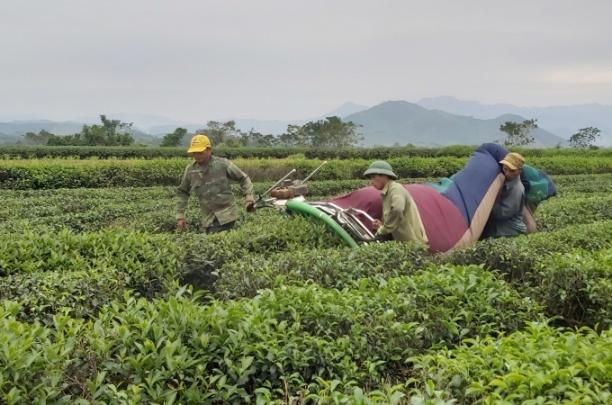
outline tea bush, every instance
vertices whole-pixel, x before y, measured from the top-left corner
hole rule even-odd
[[[491,337],[469,339],[458,349],[443,349],[434,353],[415,357],[410,360],[414,367],[421,371],[416,379],[420,388],[429,384],[435,391],[447,393],[445,399],[466,403],[609,403],[612,398],[609,383],[612,370],[612,333],[609,329],[599,334],[591,330],[566,331],[554,328],[542,323],[533,323],[525,330],[499,339]]]
[[[64,390],[68,385],[66,371],[75,360],[74,352],[80,343],[83,326],[81,322],[72,320],[64,316],[56,317],[52,327],[45,327],[37,323],[30,324],[16,320],[15,316],[20,310],[19,305],[7,301],[0,303],[0,345],[3,349],[0,353],[0,401],[7,404],[36,403],[71,403],[71,396],[66,394]]]
[[[358,249],[309,249],[262,255],[251,255],[234,260],[228,260],[218,271],[218,278],[214,286],[215,294],[224,299],[253,296],[261,289],[306,282],[312,282],[322,286],[334,288],[344,288],[349,286],[357,279],[369,277],[390,277],[410,274],[425,267],[432,260],[428,257],[426,248],[417,244],[391,243],[362,246]]]
[[[108,402],[127,400],[139,402],[179,401],[184,402],[251,401],[262,391],[279,398],[285,391],[291,394],[306,393],[318,379],[348,381],[375,386],[387,378],[402,378],[404,358],[429,348],[457,344],[461,338],[515,330],[527,321],[540,318],[532,302],[520,297],[509,287],[479,267],[446,267],[412,278],[394,278],[387,280],[363,279],[356,289],[343,291],[323,288],[313,285],[266,290],[252,300],[214,301],[202,306],[195,300],[179,296],[162,300],[128,299],[114,302],[102,309],[92,322],[84,324],[73,322],[64,317],[55,317],[52,326],[32,328],[40,338],[33,344],[24,324],[15,320],[16,309],[1,314],[0,342],[11,340],[10,357],[0,356],[0,381],[12,381],[0,386],[0,398],[19,398],[23,401],[37,402],[44,398],[49,401],[87,399]],[[42,390],[33,388],[47,382],[46,363],[58,376]],[[38,360],[26,375],[19,373],[26,363],[26,354]],[[53,353],[51,360],[41,357],[42,353]]]
[[[483,240],[472,246],[450,252],[442,257],[442,262],[448,262],[456,264],[483,264],[489,268],[499,270],[504,277],[521,282],[524,276],[532,271],[540,262],[542,258],[556,252],[562,252],[572,249],[598,250],[612,247],[612,221],[608,220],[585,225],[577,225],[568,227],[555,232],[544,232],[510,238],[500,238]]]
[[[213,234],[206,237],[205,242],[200,248],[191,248],[186,256],[183,271],[183,280],[188,283],[200,288],[212,289],[216,278],[217,272],[226,262],[243,260],[248,261],[251,255],[256,254],[268,255],[278,252],[294,252],[306,249],[317,249],[343,246],[341,240],[325,228],[324,224],[316,222],[311,219],[299,216],[282,217],[277,212],[267,211],[257,215],[249,217],[245,226],[225,233]]]
[[[612,328],[612,250],[608,248],[597,251],[576,250],[571,252],[562,253],[556,252],[540,262],[530,273],[526,274],[522,284],[517,284],[516,288],[526,296],[530,296],[545,307],[548,314],[553,317],[558,317],[565,323],[571,325],[585,325],[603,330]]]
[[[153,297],[165,293],[179,274],[184,252],[182,244],[176,244],[170,237],[127,232],[107,232],[76,235],[66,231],[52,234],[36,234],[28,232],[18,236],[13,234],[0,236],[0,298],[21,302],[20,319],[49,321],[54,314],[66,313],[73,317],[90,317],[112,300],[122,296],[127,289],[145,297]]]
[[[553,198],[541,204],[535,212],[535,217],[538,231],[545,231],[559,229],[565,226],[576,224],[583,224],[612,219],[612,195],[606,193],[592,196],[588,194],[583,194],[578,197]]]
[[[498,239],[479,242],[475,246],[450,253],[442,258],[442,262],[449,262],[457,264],[482,263],[488,268],[500,271],[500,275],[508,280],[525,296],[529,296],[547,308],[547,315],[556,317],[565,324],[595,326],[599,323],[599,328],[610,328],[612,312],[609,298],[612,291],[609,280],[612,263],[610,263],[609,250],[612,246],[612,221],[602,221],[589,225],[572,226],[556,232],[542,233],[510,239]]]
[[[475,264],[502,271],[501,275],[520,284],[540,266],[543,260],[561,249],[579,248],[593,250],[612,247],[612,221],[606,221],[587,225],[576,225],[554,232],[538,233],[517,238],[480,241],[473,246],[445,254],[430,255],[423,246],[394,242],[364,246],[356,250],[348,249],[313,249],[295,250],[273,254],[240,256],[234,260],[228,258],[219,269],[215,288],[220,297],[227,298],[252,296],[260,289],[308,280],[327,287],[343,288],[349,286],[354,280],[364,277],[388,277],[411,274],[431,263],[460,264]]]

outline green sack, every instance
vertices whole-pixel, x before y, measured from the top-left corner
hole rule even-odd
[[[536,204],[549,198],[549,182],[547,178],[540,173],[541,172],[534,167],[529,165],[524,165],[521,177],[521,180],[528,183],[526,197],[528,202]]]

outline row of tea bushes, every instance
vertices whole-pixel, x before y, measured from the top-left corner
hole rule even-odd
[[[22,235],[0,234],[0,277],[13,274],[52,271],[62,271],[66,269],[91,271],[100,267],[99,262],[103,262],[106,268],[115,268],[128,270],[132,273],[138,273],[143,266],[155,265],[162,267],[170,265],[180,256],[180,252],[176,252],[171,236],[124,231],[105,231],[97,233],[74,234],[68,231],[63,231],[55,233],[35,233],[31,231],[26,231]]]
[[[278,252],[288,252],[298,258],[301,250],[335,248],[342,245],[340,239],[325,229],[323,225],[301,217],[284,217],[269,211],[247,217],[240,227],[224,235],[211,235],[207,243],[210,249],[194,252],[187,258],[187,267],[193,270],[194,274],[215,272],[228,262],[237,267],[231,273],[248,275],[248,268],[259,269],[263,259],[252,253],[269,255]],[[594,205],[595,214],[585,216],[585,225],[593,223],[593,226],[580,226],[575,219],[566,221],[575,225],[574,227],[559,221],[559,233],[546,232],[515,238],[496,239],[483,241],[471,247],[450,253],[451,261],[461,264],[479,264],[484,263],[491,267],[513,274],[529,270],[532,263],[536,262],[538,258],[550,252],[562,252],[571,247],[597,250],[609,246],[612,233],[610,217],[597,214],[600,206]],[[312,259],[304,259],[304,265],[300,265],[297,260],[288,257],[287,271],[299,273],[303,266],[315,263]],[[342,250],[336,253],[330,251],[328,256],[318,259],[323,263],[328,259],[346,256]],[[248,288],[250,292],[257,288],[258,282],[253,281],[253,286]],[[412,249],[404,245],[406,254],[412,255]],[[233,258],[240,258],[245,264],[234,263]],[[361,253],[353,253],[357,258]],[[406,257],[399,253],[397,257]],[[567,227],[568,231],[561,231]],[[368,254],[367,247],[364,254]]]
[[[455,145],[444,147],[432,148],[408,146],[402,147],[342,148],[284,147],[244,147],[234,148],[221,146],[214,149],[216,155],[230,159],[243,158],[282,158],[302,154],[311,159],[387,159],[393,157],[439,157],[443,156],[468,157],[475,150],[477,146],[461,145]],[[121,159],[140,158],[145,159],[182,157],[186,156],[186,147],[115,147],[93,146],[19,146],[0,146],[0,159],[30,159],[53,158],[92,159],[107,159],[112,158]],[[612,148],[592,149],[527,148],[516,148],[511,149],[527,157],[556,156],[599,156],[612,157]]]
[[[570,227],[559,231],[532,235],[511,239],[482,241],[471,247],[443,255],[430,256],[422,246],[396,243],[375,244],[355,250],[332,248],[340,244],[319,225],[301,218],[282,218],[262,216],[246,227],[228,233],[207,236],[190,233],[181,235],[152,235],[126,231],[76,234],[68,232],[15,235],[3,235],[0,239],[0,290],[2,298],[26,301],[24,317],[30,319],[38,314],[55,314],[65,308],[80,316],[88,316],[105,303],[131,289],[144,296],[154,296],[168,291],[168,284],[177,279],[202,289],[214,291],[215,295],[224,299],[252,296],[262,289],[302,283],[306,280],[328,287],[341,288],[354,286],[355,280],[366,277],[391,277],[415,274],[437,263],[464,264],[485,264],[486,268],[499,270],[523,294],[543,304],[550,316],[559,316],[565,323],[609,326],[611,317],[610,254],[612,229],[610,221]],[[272,225],[265,231],[264,224]]]
[[[607,193],[593,194],[584,193],[586,194],[573,195],[550,199],[540,205],[535,212],[535,218],[538,231],[547,231],[560,229],[566,226],[577,224],[583,224],[612,219],[612,195]]]
[[[142,203],[153,200],[164,200],[173,199],[178,181],[174,186],[131,187],[119,188],[101,188],[17,190],[0,190],[0,196],[7,207],[13,210],[18,208],[23,204],[60,209],[59,205],[66,206],[66,204],[98,204],[112,201],[125,203],[132,202],[138,202]],[[558,191],[559,197],[576,196],[583,194],[605,194],[612,191],[612,174],[600,174],[596,175],[558,175],[552,176]],[[368,181],[364,179],[353,179],[351,180],[310,180],[308,184],[311,196],[331,196],[349,192],[368,185]],[[404,184],[413,183],[421,184],[438,181],[434,178],[405,178],[398,181]],[[261,194],[271,186],[272,182],[255,182],[254,187],[255,196]],[[239,188],[234,189],[238,196]]]
[[[115,229],[75,234],[65,229],[57,232],[30,229],[17,233],[0,234],[0,297],[24,302],[22,317],[29,320],[51,316],[64,311],[74,316],[87,317],[129,289],[141,296],[150,297],[161,295],[175,288],[174,282],[180,280],[197,285],[206,282],[225,260],[233,260],[253,254],[339,246],[340,242],[325,230],[324,226],[301,217],[283,218],[272,212],[251,218],[250,224],[234,232],[207,236],[194,232],[179,234],[154,234]]]
[[[116,147],[94,146],[0,146],[0,159],[36,159],[53,158],[76,159],[136,159],[175,158],[187,156],[187,149],[183,147]],[[242,158],[284,158],[298,154],[303,154],[308,150],[304,148],[265,148],[243,147],[237,148],[215,147],[215,155],[229,159]]]
[[[413,357],[410,362],[418,372],[416,377],[406,385],[414,387],[411,391],[416,398],[428,398],[455,403],[609,403],[612,399],[609,381],[612,374],[612,332],[608,330],[597,333],[587,328],[576,331],[554,328],[544,323],[532,323],[524,330],[501,338],[493,337],[469,339],[459,348],[438,350],[425,355]]]
[[[589,251],[594,251],[612,247],[612,219],[584,225],[575,225],[553,232],[544,232],[510,238],[485,239],[472,246],[450,252],[445,257],[446,261],[457,264],[482,264],[490,268],[499,270],[506,277],[511,280],[516,280],[520,282],[525,274],[533,270],[542,257],[558,252],[566,252],[571,249],[581,249]]]
[[[86,160],[45,159],[41,160],[0,160],[0,189],[22,189],[128,187],[176,185],[190,160],[184,159],[119,160]],[[295,178],[303,178],[321,164],[320,160],[293,158],[284,159],[236,159],[235,163],[248,174],[253,181],[275,181],[293,169],[297,170]],[[438,157],[426,158],[417,157],[413,158],[393,158],[389,160],[397,174],[402,178],[433,178],[450,176],[463,168],[467,158],[447,157]],[[608,157],[566,156],[555,157],[534,157],[529,163],[553,175],[612,173],[612,160]],[[362,159],[353,160],[332,160],[316,174],[316,180],[338,180],[361,179],[370,161]]]
[[[364,247],[357,250],[338,250],[332,253],[332,248],[339,246],[340,241],[334,239],[336,245],[329,245],[329,239],[316,239],[325,235],[334,238],[319,225],[298,217],[281,218],[273,215],[254,218],[242,227],[223,235],[212,235],[207,243],[212,249],[193,253],[192,260],[215,263],[217,269],[225,263],[237,267],[234,271],[240,274],[249,266],[248,262],[252,260],[259,264],[251,267],[258,271],[264,262],[287,261],[284,267],[279,267],[279,274],[283,274],[283,269],[299,278],[302,270],[307,271],[320,249],[325,249],[326,254],[320,259],[322,264],[321,277],[325,277],[326,270],[338,265],[338,261],[347,260],[347,265],[351,265],[352,260],[348,260],[349,254],[364,265],[375,264],[379,248],[384,257],[392,258],[397,254],[397,259],[412,262],[421,256],[422,248],[405,244],[394,243]],[[518,279],[523,272],[530,270],[541,257],[554,252],[563,252],[572,248],[598,250],[612,246],[612,221],[608,220],[589,224],[569,226],[554,232],[537,233],[516,238],[490,239],[479,242],[473,246],[458,250],[442,256],[451,263],[466,264],[484,264],[491,268],[499,269]],[[261,230],[257,224],[272,220],[278,231],[260,234]],[[268,255],[287,251],[287,256],[260,257],[251,253]],[[298,224],[305,229],[302,238],[296,231]],[[246,252],[249,257],[239,254],[232,257],[230,251]],[[244,261],[244,264],[235,263],[233,257]],[[390,267],[389,272],[398,268],[395,264]],[[341,281],[334,276],[330,276],[332,280]],[[330,260],[330,266],[325,265],[326,260]],[[303,259],[297,259],[301,254],[305,255]],[[360,267],[356,264],[355,271],[359,271]],[[343,266],[341,270],[350,270]]]
[[[533,270],[525,274],[521,282],[514,283],[517,290],[524,296],[530,297],[544,306],[547,314],[552,317],[558,317],[563,324],[580,326],[584,325],[603,330],[612,328],[612,248],[606,248],[598,251],[582,250],[575,250],[563,253],[557,252],[540,261]]]
[[[461,157],[468,157],[476,150],[477,146],[461,145],[454,145],[445,147],[433,148],[393,147],[355,148],[350,149],[336,148],[320,149],[308,149],[303,152],[307,158],[316,159],[387,159],[395,157],[440,157],[444,156]],[[612,148],[583,149],[535,148],[513,147],[511,151],[520,153],[528,159],[536,157],[575,156],[589,156],[612,157]]]
[[[76,317],[90,317],[103,307],[129,290],[142,297],[156,297],[174,289],[174,282],[179,276],[187,244],[177,243],[171,236],[153,235],[127,231],[75,234],[65,231],[54,233],[35,233],[27,231],[20,235],[6,234],[0,235],[0,295],[3,299],[19,301],[22,305],[21,319],[49,321],[52,316],[59,313],[66,313]],[[191,243],[196,245],[198,237],[194,235]]]
[[[0,160],[0,188],[11,189],[84,188],[177,185],[189,160],[185,159],[121,160],[108,160],[80,161],[51,159],[49,160]],[[265,159],[235,160],[236,164],[248,174],[253,182],[277,180],[293,169],[298,170],[294,178],[304,178],[322,163],[318,160],[292,159]],[[417,158],[392,161],[396,166],[397,174],[403,177],[431,177],[448,176],[463,167],[464,158]],[[368,166],[368,162],[364,160],[336,160],[329,163],[316,174],[317,180],[361,179],[363,172]]]
[[[553,180],[560,196],[564,196],[568,194],[593,193],[607,193],[612,192],[612,174],[586,175],[558,175],[552,176],[552,180]]]
[[[223,299],[230,299],[255,296],[259,290],[287,285],[301,284],[305,282],[313,283],[330,288],[350,288],[357,279],[372,277],[386,278],[413,274],[431,264],[433,259],[422,245],[391,242],[379,244],[373,244],[355,249],[312,249],[261,255],[250,255],[237,260],[228,260],[218,271],[214,286],[215,295]]]
[[[0,213],[0,231],[17,234],[28,228],[54,230],[68,229],[77,232],[88,232],[111,228],[167,233],[175,230],[173,189],[169,187],[154,187],[152,188],[124,188],[119,192],[115,189],[78,189],[11,191],[0,192],[4,202],[4,208]],[[562,185],[560,189],[560,195],[541,204],[534,215],[540,231],[553,231],[569,225],[595,222],[612,218],[612,200],[608,192],[572,192],[570,185]],[[332,192],[339,193],[344,187],[359,186],[352,181],[319,182],[312,188],[318,192]],[[192,197],[187,214],[187,218],[193,231],[199,231],[198,210],[196,199]],[[253,215],[243,214],[242,226],[249,226]],[[605,187],[606,178],[599,182],[591,182],[592,188]],[[261,215],[273,215],[271,210],[260,210],[254,217]],[[257,183],[256,188],[262,190],[267,184]],[[242,201],[237,194],[238,202]]]
[[[311,393],[308,398],[322,403],[371,405],[409,403],[420,404],[495,403],[609,403],[612,395],[607,381],[612,370],[612,334],[608,331],[598,333],[586,328],[575,331],[554,328],[544,323],[530,323],[526,330],[513,333],[500,339],[492,337],[469,339],[459,348],[436,350],[424,355],[415,356],[408,360],[416,371],[413,376],[402,384],[384,385],[373,391],[366,392],[360,387],[337,380],[331,381],[320,381],[316,392]]]
[[[267,255],[280,252],[295,252],[306,249],[326,249],[342,247],[342,241],[326,229],[325,225],[300,216],[285,217],[271,211],[267,211],[255,216],[250,216],[247,223],[237,229],[224,233],[215,234],[207,236],[205,246],[201,249],[191,249],[185,257],[183,281],[202,288],[212,288],[217,276],[217,272],[223,264],[229,261],[243,260],[247,261],[251,255]]]
[[[89,324],[56,315],[51,325],[25,324],[14,319],[20,306],[6,302],[0,312],[0,342],[4,347],[0,362],[0,397],[6,402],[70,402],[79,398],[108,402],[225,402],[254,400],[260,386],[277,398],[282,398],[281,392],[298,395],[307,394],[308,387],[318,379],[350,381],[373,388],[388,378],[401,379],[405,371],[404,359],[433,347],[455,346],[462,338],[490,335],[513,331],[539,316],[532,303],[518,296],[509,286],[479,267],[445,267],[436,271],[412,278],[394,278],[383,282],[364,279],[355,290],[329,290],[315,285],[268,290],[251,300],[212,302],[204,306],[184,297],[150,301],[130,298],[107,305]]]
[[[172,298],[166,301],[149,302],[130,299],[109,307],[90,325],[61,316],[55,317],[53,325],[27,324],[14,319],[19,306],[5,302],[0,308],[0,342],[4,350],[0,360],[0,398],[6,404],[49,402],[58,403],[121,402],[233,402],[284,403],[288,401],[304,401],[316,403],[398,403],[409,400],[413,403],[521,402],[532,401],[587,403],[608,403],[610,398],[609,376],[611,372],[612,336],[608,330],[599,334],[587,329],[568,331],[552,328],[544,323],[530,323],[526,329],[503,336],[473,337],[455,349],[439,347],[410,357],[406,366],[411,370],[408,376],[370,382],[363,390],[352,375],[367,366],[383,371],[380,361],[366,362],[336,376],[334,368],[318,367],[309,384],[301,378],[301,372],[290,374],[293,369],[307,366],[319,349],[333,360],[335,349],[346,356],[342,364],[348,366],[358,353],[349,351],[349,344],[338,340],[331,343],[312,334],[305,335],[302,326],[256,316],[265,309],[242,304],[233,305],[224,311],[216,304],[211,307],[200,307],[187,300]],[[239,343],[247,349],[246,356],[240,356]],[[279,339],[279,345],[265,338]],[[307,352],[298,352],[307,344]],[[201,333],[209,329],[216,333]]]
[[[523,237],[482,241],[472,247],[452,252],[444,260],[456,264],[483,264],[489,268],[498,270],[500,275],[511,282],[522,295],[530,297],[545,306],[547,315],[557,317],[562,324],[577,325],[586,325],[602,329],[612,327],[612,282],[612,264],[610,256],[612,245],[612,221],[608,220],[587,225],[570,226],[559,231],[535,234]]]
[[[196,285],[213,291],[216,296],[225,299],[254,296],[262,289],[309,282],[328,287],[339,288],[354,288],[356,280],[366,277],[384,278],[413,275],[438,264],[485,264],[486,268],[499,271],[499,275],[510,280],[521,293],[542,304],[550,316],[558,316],[564,323],[594,326],[599,323],[602,328],[612,325],[612,286],[609,281],[612,277],[609,250],[612,246],[612,221],[585,225],[571,226],[559,231],[532,235],[512,239],[480,241],[473,247],[435,256],[429,255],[423,247],[416,244],[390,243],[368,245],[357,250],[345,249],[316,249],[284,252],[262,255],[254,254],[243,256],[236,260],[227,260],[204,285]]]

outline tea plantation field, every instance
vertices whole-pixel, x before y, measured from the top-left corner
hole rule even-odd
[[[447,254],[431,255],[418,245],[391,242],[349,249],[318,223],[266,209],[241,214],[238,229],[208,236],[200,233],[195,200],[188,209],[189,232],[174,231],[174,189],[188,160],[172,149],[151,154],[127,149],[38,149],[10,148],[0,151],[0,325],[0,404],[75,403],[337,403],[341,404],[612,403],[612,152],[608,151],[527,150],[528,162],[548,171],[557,186],[559,195],[541,204],[535,215],[540,232],[518,238],[489,240]],[[469,157],[468,146],[436,150],[382,149],[342,151],[225,151],[252,176],[257,193],[293,167],[305,174],[325,159],[332,159],[310,185],[313,200],[346,192],[367,184],[360,176],[371,158],[388,157],[405,182],[427,182],[458,171]]]

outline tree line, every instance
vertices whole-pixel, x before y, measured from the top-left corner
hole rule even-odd
[[[134,144],[134,139],[130,132],[133,123],[126,123],[116,120],[109,119],[104,115],[100,115],[100,124],[87,125],[83,125],[82,130],[78,133],[70,135],[57,135],[43,129],[38,133],[28,132],[23,136],[25,144],[38,145],[61,146],[126,146]]]
[[[303,125],[289,125],[285,133],[278,136],[270,134],[263,134],[252,129],[248,131],[242,131],[236,127],[235,121],[220,122],[216,121],[209,121],[205,128],[198,130],[194,134],[204,134],[209,137],[213,145],[221,145],[235,147],[305,147],[313,146],[320,147],[349,147],[357,145],[363,138],[357,133],[358,126],[352,122],[344,122],[339,117],[333,116],[322,120],[309,122]],[[161,146],[179,146],[188,132],[183,128],[177,128],[174,132],[165,136],[162,140]]]
[[[506,133],[506,137],[503,141],[504,145],[509,147],[514,146],[527,146],[534,143],[534,137],[529,133],[533,130],[538,128],[537,119],[529,119],[519,122],[507,121],[499,127],[500,131]],[[579,148],[587,148],[594,147],[596,140],[600,137],[601,131],[595,127],[586,127],[579,130],[569,138],[569,143],[570,147]]]
[[[363,138],[357,131],[359,126],[352,122],[344,122],[339,117],[333,116],[317,121],[312,121],[302,125],[289,125],[285,133],[277,136],[270,134],[263,134],[252,129],[248,131],[243,131],[237,128],[235,121],[220,122],[216,121],[208,121],[205,127],[196,131],[193,135],[198,134],[207,134],[214,146],[249,147],[349,147],[357,145]],[[23,143],[33,145],[66,146],[126,146],[134,144],[135,140],[131,133],[132,123],[126,123],[116,120],[109,119],[104,115],[100,115],[101,124],[84,125],[79,133],[61,136],[42,129],[39,133],[29,132],[23,136]],[[180,127],[162,137],[160,147],[172,147],[184,145],[188,140],[188,130]]]
[[[345,122],[336,115],[322,120],[308,122],[303,125],[288,125],[287,130],[281,135],[264,134],[254,130],[244,131],[237,128],[235,121],[208,121],[204,128],[197,130],[194,134],[206,134],[216,146],[222,145],[233,147],[321,147],[342,148],[356,146],[363,139],[358,130],[360,126],[352,122]],[[79,133],[68,135],[57,135],[43,129],[37,133],[29,132],[23,136],[23,143],[31,145],[70,146],[126,146],[133,145],[135,140],[132,134],[133,124],[107,118],[105,115],[100,115],[100,124],[84,125]],[[538,128],[537,119],[529,119],[522,122],[507,121],[498,128],[507,135],[505,139],[498,141],[506,146],[527,146],[535,142],[531,131]],[[577,148],[592,148],[602,132],[593,126],[580,129],[569,138],[569,146]],[[162,138],[160,147],[174,147],[184,145],[188,142],[188,131],[184,128],[176,128],[172,133],[168,133]]]

